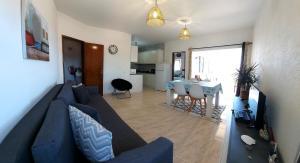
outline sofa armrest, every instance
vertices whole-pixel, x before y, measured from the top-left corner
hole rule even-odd
[[[127,162],[134,163],[173,163],[173,143],[169,140],[165,138],[161,137],[154,141],[142,147],[138,148],[122,153],[116,157],[112,160],[105,162],[108,163],[123,163]]]
[[[86,88],[87,88],[90,95],[98,95],[99,94],[98,87],[96,86],[86,86]]]

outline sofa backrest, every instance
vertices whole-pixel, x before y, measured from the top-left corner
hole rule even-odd
[[[51,102],[44,121],[40,129],[32,146],[32,153],[35,162],[46,163],[71,163],[75,162],[76,158],[76,145],[73,136],[70,120],[69,111],[67,107],[62,100],[55,100]]]
[[[76,101],[73,91],[72,87],[72,83],[70,82],[65,84],[64,84],[60,92],[57,96],[58,101],[59,100],[61,100],[66,104],[64,105],[69,106],[71,104],[76,103]]]
[[[25,115],[5,138],[0,145],[0,162],[11,163],[28,163],[33,162],[31,151],[31,147],[34,141],[37,134],[38,133],[43,122],[48,109],[49,104],[54,100],[61,89],[63,85],[57,85],[48,92],[29,112]]]

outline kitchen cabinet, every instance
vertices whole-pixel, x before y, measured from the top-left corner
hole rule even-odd
[[[131,46],[131,62],[138,62],[138,46]]]
[[[156,62],[157,64],[161,64],[164,63],[164,51],[160,49],[158,51],[157,49]]]
[[[156,84],[155,74],[143,74],[143,78],[144,86],[150,88],[155,89],[155,82]]]
[[[139,74],[132,74],[134,75],[130,75],[130,81],[133,87],[131,91],[132,92],[137,92],[135,93],[139,92],[142,92],[143,90],[143,75]]]
[[[145,51],[138,54],[138,62],[141,63],[152,64],[163,63],[163,60],[164,54],[163,50],[159,49],[160,50],[155,50]]]

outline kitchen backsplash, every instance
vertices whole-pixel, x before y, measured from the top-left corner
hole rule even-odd
[[[136,69],[136,72],[139,73],[144,73],[155,74],[155,69],[156,65],[154,64],[145,64],[135,63],[131,63],[131,69]]]

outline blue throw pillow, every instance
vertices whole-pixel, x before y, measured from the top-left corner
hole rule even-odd
[[[72,106],[69,106],[69,111],[71,124],[74,138],[76,143],[78,147],[81,151],[89,160],[94,162],[97,161],[101,162],[102,161],[107,161],[114,158],[113,150],[112,145],[112,133],[106,129],[96,121],[88,115],[84,113],[76,108]]]
[[[90,98],[91,98],[87,88],[83,85],[80,86],[72,88],[77,101],[81,104],[88,104],[90,100]]]
[[[99,123],[101,124],[101,119],[96,109],[88,105],[78,104],[80,103],[76,103],[71,105],[73,106],[81,111],[86,114],[93,118],[95,120]]]

